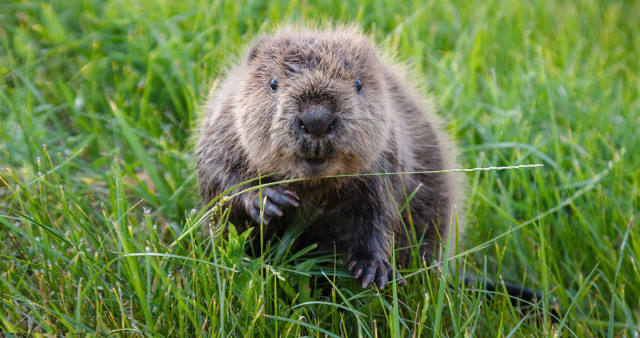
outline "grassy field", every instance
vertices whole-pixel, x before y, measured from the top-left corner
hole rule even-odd
[[[1,1],[0,6],[0,331],[21,333],[75,331],[88,333],[219,336],[417,336],[544,336],[556,333],[565,336],[637,336],[640,329],[640,229],[637,224],[640,201],[640,1],[541,1],[488,0],[468,5],[466,1],[201,1],[137,1],[49,1]],[[199,114],[198,108],[218,73],[255,37],[282,22],[325,22],[330,19],[356,23],[413,68],[439,106],[461,148],[463,168],[539,164],[544,167],[467,173],[468,226],[460,248],[451,247],[448,255],[469,269],[495,280],[512,281],[541,291],[547,296],[525,317],[502,295],[489,302],[482,294],[465,291],[450,270],[434,273],[429,261],[402,268],[408,286],[364,290],[343,272],[342,260],[329,255],[300,258],[304,253],[289,252],[285,243],[269,243],[268,253],[255,259],[243,255],[244,235],[231,234],[227,240],[212,235],[220,228],[207,222],[199,200],[191,134]],[[558,303],[562,319],[554,324],[548,316]]]

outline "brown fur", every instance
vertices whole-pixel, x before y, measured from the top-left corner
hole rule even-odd
[[[198,167],[202,197],[207,202],[237,184],[255,178],[260,174],[275,173],[267,182],[301,177],[307,180],[263,189],[263,206],[270,233],[281,234],[299,214],[313,210],[317,215],[302,234],[302,242],[316,242],[346,252],[349,268],[366,286],[374,280],[380,287],[395,276],[389,261],[393,240],[397,247],[407,247],[421,238],[420,253],[427,259],[434,259],[441,239],[446,240],[453,206],[459,204],[459,180],[451,173],[380,175],[328,178],[322,176],[442,170],[456,168],[455,151],[438,117],[434,115],[428,103],[421,99],[402,68],[389,61],[369,39],[354,28],[319,30],[287,27],[257,41],[244,59],[232,69],[208,100],[197,147]],[[230,222],[241,229],[258,224],[260,202],[257,191],[241,195],[231,202]],[[323,119],[336,119],[329,129],[320,119],[321,127],[330,131],[327,136],[311,137],[304,122],[312,111],[320,111]],[[416,194],[402,213],[397,212],[416,189]],[[278,86],[274,92],[270,85],[276,76]],[[358,92],[354,86],[356,80],[361,81],[362,89]],[[407,255],[400,253],[399,262],[405,260]]]

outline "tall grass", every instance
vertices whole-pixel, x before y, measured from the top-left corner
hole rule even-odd
[[[53,1],[5,1],[0,4],[0,281],[0,331],[26,333],[70,331],[109,334],[235,336],[363,336],[498,335],[637,336],[640,319],[640,232],[637,225],[640,179],[640,54],[640,1],[521,1],[493,0],[470,4],[462,1],[193,1]],[[507,297],[496,295],[492,302],[481,293],[467,292],[454,272],[417,259],[403,270],[408,286],[392,286],[384,290],[362,289],[345,273],[341,257],[290,251],[288,241],[267,242],[264,256],[248,258],[243,251],[248,235],[229,230],[229,237],[216,236],[227,224],[211,224],[199,199],[190,137],[201,103],[217,75],[250,40],[281,22],[323,22],[332,21],[356,22],[411,66],[426,85],[423,93],[432,95],[461,147],[464,168],[543,163],[543,168],[468,172],[466,232],[459,248],[449,245],[448,256],[462,267],[495,280],[517,282],[545,293],[542,303],[524,310],[513,307]],[[555,324],[548,318],[556,303],[563,318]]]

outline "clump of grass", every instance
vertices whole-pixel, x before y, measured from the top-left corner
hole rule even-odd
[[[640,184],[639,75],[640,28],[632,18],[640,16],[640,3],[584,0],[569,3],[553,1],[527,3],[497,0],[471,5],[455,2],[291,2],[279,1],[158,2],[22,1],[0,3],[0,302],[0,330],[8,332],[27,333],[71,331],[88,333],[178,335],[298,335],[331,336],[518,335],[636,336],[640,319],[640,233],[636,225]],[[275,22],[355,21],[424,76],[431,93],[461,146],[465,168],[543,163],[545,167],[522,170],[468,172],[468,224],[462,248],[449,247],[449,258],[463,268],[498,281],[520,282],[547,295],[541,304],[533,307],[534,316],[522,316],[506,297],[497,295],[490,303],[482,293],[467,292],[455,272],[417,259],[403,269],[408,286],[362,290],[344,271],[339,257],[290,251],[288,241],[265,243],[265,254],[252,258],[243,254],[248,234],[236,234],[228,223],[209,223],[199,199],[189,138],[198,115],[197,107],[212,80],[243,45]],[[548,320],[555,298],[563,315],[557,325]],[[225,227],[230,228],[228,237],[214,236]]]

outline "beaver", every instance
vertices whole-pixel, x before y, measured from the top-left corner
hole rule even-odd
[[[361,278],[362,288],[374,283],[381,289],[392,279],[405,283],[389,261],[394,246],[399,249],[396,261],[403,265],[414,250],[418,250],[423,259],[437,259],[441,243],[447,239],[455,207],[461,208],[461,179],[451,172],[423,173],[456,168],[456,150],[442,123],[403,66],[381,51],[369,37],[354,27],[319,29],[287,26],[257,40],[242,59],[231,69],[207,100],[197,142],[197,167],[202,198],[206,203],[233,187],[267,173],[272,175],[262,179],[261,184],[284,180],[292,181],[237,195],[229,204],[229,221],[241,230],[262,224],[269,234],[280,235],[303,213],[313,210],[316,215],[307,221],[299,241],[303,245],[314,243],[346,254],[346,267],[356,279]]]

